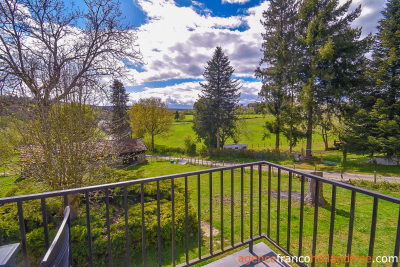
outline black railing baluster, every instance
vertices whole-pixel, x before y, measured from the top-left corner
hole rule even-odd
[[[289,180],[288,197],[288,218],[287,235],[287,248],[286,248],[288,252],[290,252],[290,248],[291,230],[291,209],[292,191],[292,172],[289,171]]]
[[[173,177],[171,180],[171,203],[172,223],[172,262],[172,266],[176,267],[175,266],[176,264],[175,253],[175,182]]]
[[[64,209],[69,205],[68,200],[68,194],[65,194],[64,197]],[[71,236],[70,217],[69,219],[68,217],[68,226],[69,226],[68,228],[69,236]],[[72,262],[73,262],[72,255],[72,248],[69,252],[69,261]],[[72,247],[72,242],[70,237],[69,242],[69,247],[73,248]]]
[[[269,165],[268,168],[268,205],[267,210],[268,214],[267,223],[267,236],[270,237],[270,231],[271,207],[271,165]]]
[[[64,206],[72,205],[74,196],[84,195],[85,201],[81,203],[86,206],[86,219],[88,250],[88,259],[83,259],[83,264],[93,266],[94,259],[99,255],[93,253],[93,243],[91,231],[90,198],[92,194],[99,198],[105,191],[106,214],[104,220],[106,224],[107,246],[109,262],[110,267],[115,261],[111,224],[113,220],[111,190],[117,188],[123,191],[123,207],[125,218],[125,234],[122,241],[126,247],[126,255],[117,261],[125,260],[126,266],[130,266],[130,243],[133,239],[130,235],[129,200],[129,186],[140,185],[140,193],[143,267],[147,265],[146,240],[146,224],[151,223],[145,215],[150,210],[145,210],[145,187],[147,183],[157,183],[157,241],[153,238],[151,245],[157,243],[159,266],[162,262],[162,242],[164,238],[161,227],[162,223],[161,201],[164,201],[160,181],[171,180],[172,234],[172,265],[176,267],[176,219],[175,206],[176,202],[175,185],[175,178],[185,178],[185,246],[186,250],[185,259],[179,266],[194,265],[245,245],[249,245],[250,252],[253,242],[265,238],[285,254],[291,256],[290,248],[295,246],[292,228],[295,210],[292,209],[294,184],[295,174],[301,175],[300,215],[298,256],[303,256],[303,247],[306,243],[303,235],[304,229],[311,229],[308,223],[303,221],[310,217],[304,204],[306,179],[314,179],[332,185],[332,197],[328,246],[328,255],[331,256],[334,244],[335,218],[337,187],[351,191],[351,203],[348,235],[347,254],[351,255],[357,192],[374,198],[371,223],[368,254],[369,258],[373,258],[376,247],[375,241],[378,228],[378,208],[381,204],[378,200],[383,200],[400,205],[400,199],[361,188],[308,174],[272,163],[263,162],[240,164],[240,192],[234,189],[235,185],[235,171],[238,167],[223,167],[211,170],[202,170],[186,173],[126,181],[118,183],[34,194],[30,195],[0,198],[0,205],[11,203],[16,203],[18,208],[17,218],[19,226],[22,246],[21,247],[24,264],[29,266],[29,260],[27,238],[23,207],[27,201],[41,200],[41,214],[43,221],[39,228],[43,227],[43,239],[45,246],[49,248],[49,229],[47,209],[49,198],[55,197],[62,198]],[[189,213],[189,177],[197,175],[197,185],[198,257],[190,258],[189,249],[191,243],[189,229],[191,223]],[[210,253],[202,257],[201,204],[201,175],[209,175],[209,199]],[[216,213],[221,217],[221,250],[215,251],[213,239],[213,210],[216,196],[213,195],[213,172],[220,172],[220,183],[216,187],[220,186],[216,193],[220,194],[220,205],[221,211]],[[315,202],[314,211],[313,238],[309,254],[315,256],[318,244],[318,224],[319,206]],[[224,197],[225,193],[230,194],[231,206],[230,241],[226,240],[226,221],[225,210]],[[281,219],[286,221],[286,215],[282,212],[286,205],[282,201],[284,185],[282,171],[288,172],[288,180],[287,225],[282,225]],[[268,165],[268,203],[263,204],[262,194],[263,164]],[[242,210],[236,210],[239,215],[241,222],[236,222],[237,229],[241,226],[240,241],[235,244],[235,219],[239,220],[235,213],[235,196]],[[258,166],[258,224],[254,219],[257,202],[254,198],[257,193],[254,182],[254,165]],[[400,246],[400,209],[394,250],[394,256],[398,257]],[[277,203],[272,196],[273,168],[277,168]],[[231,171],[230,193],[224,189],[227,185],[224,179],[224,171]],[[318,201],[322,184],[317,181],[315,194]],[[280,230],[284,230],[287,235],[283,243]],[[267,235],[263,234],[262,224],[266,224]],[[248,201],[250,212],[245,210],[244,205]],[[244,181],[247,170],[249,169],[248,181]],[[263,217],[262,208],[269,208]],[[250,199],[244,191],[250,189]],[[249,227],[249,236],[244,228]],[[398,266],[398,262],[393,262],[392,266]],[[234,194],[240,194],[240,201]],[[245,218],[247,213],[250,217],[249,221]],[[276,219],[273,214],[277,208]],[[326,262],[327,266],[331,266],[331,262]],[[74,244],[71,251],[76,249]],[[313,262],[311,266],[317,265]],[[271,217],[273,221],[271,227]],[[245,222],[250,222],[249,226]],[[249,188],[245,189],[248,184]]]
[[[157,236],[158,260],[158,264],[160,267],[162,266],[161,263],[161,220],[160,201],[160,188],[159,181],[158,179],[156,183],[157,191]]]
[[[42,212],[43,226],[45,238],[45,245],[46,251],[49,247],[49,241],[48,228],[47,215],[46,202],[45,198],[42,198],[41,201],[41,208]]]
[[[332,196],[331,213],[330,232],[329,237],[328,257],[332,256],[333,243],[334,231],[335,216],[336,210],[336,187],[334,184],[332,187]],[[328,261],[327,266],[328,267],[332,266],[331,265],[331,261]]]
[[[145,223],[144,204],[144,183],[141,183],[141,204],[142,222],[142,252],[143,262],[143,266],[147,266],[146,249],[146,243],[145,236],[146,236],[145,232],[146,232],[145,227]]]
[[[224,198],[223,191],[223,172],[221,169],[220,175],[220,179],[221,187],[220,185],[221,202],[221,236],[221,249],[223,252],[224,248],[224,228],[223,211]]]
[[[244,170],[242,166],[241,169],[241,241],[243,244],[244,238],[244,219],[243,221],[244,215],[243,199],[244,197]]]
[[[108,248],[109,266],[113,266],[112,259],[111,239],[110,226],[110,221],[109,204],[109,188],[105,189],[106,210],[106,216],[107,230]]]
[[[261,236],[262,232],[262,221],[261,223],[262,215],[262,190],[262,165],[260,164],[258,165],[259,183],[259,236]]]
[[[374,199],[373,206],[373,210],[371,224],[370,239],[368,256],[372,259],[373,255],[374,245],[375,240],[376,224],[377,220],[378,204],[378,198],[375,197]],[[373,262],[369,262],[368,261],[367,266],[371,266]]]
[[[251,165],[250,168],[250,239],[253,241],[253,165]],[[249,248],[250,253],[253,253],[253,242],[251,242],[250,241]]]
[[[185,176],[185,226],[186,236],[185,240],[186,258],[186,263],[189,264],[189,238],[188,219],[189,221],[188,216],[188,178],[189,177]]]
[[[125,234],[126,252],[126,266],[129,267],[130,265],[130,253],[129,238],[129,234],[128,215],[128,206],[127,201],[128,203],[128,197],[127,188],[128,187],[124,186],[123,195],[124,193],[124,205],[125,223]]]
[[[201,259],[201,243],[202,239],[201,222],[201,205],[200,188],[200,174],[198,174],[197,177],[197,185],[198,203],[198,258]]]
[[[299,242],[298,253],[298,257],[302,256],[302,246],[303,230],[304,204],[304,177],[302,174],[301,179],[301,187],[300,212],[300,217],[299,236]]]
[[[23,212],[22,202],[20,201],[17,202],[18,211],[19,225],[21,237],[21,243],[24,261],[24,266],[29,266],[29,260],[27,251],[27,247],[26,236],[24,219]]]
[[[352,190],[351,201],[350,217],[349,226],[348,240],[347,247],[347,251],[346,256],[351,254],[352,243],[353,233],[354,220],[355,202],[356,192]],[[348,267],[350,264],[348,261],[345,266]]]
[[[234,244],[234,169],[231,169],[231,245],[233,248]]]
[[[282,169],[278,168],[278,180],[277,197],[277,229],[276,238],[276,242],[279,246],[280,242],[279,238],[280,239],[279,233],[280,235],[280,200],[281,194],[280,196],[281,186],[281,170]]]
[[[397,227],[397,230],[395,244],[394,255],[394,259],[398,259],[393,262],[392,267],[397,267],[398,265],[398,261],[400,246],[400,208],[399,211]]]
[[[318,225],[318,216],[319,198],[319,190],[320,182],[317,180],[315,184],[315,193],[314,212],[314,219],[313,236],[312,253],[312,257],[314,256],[315,258],[316,254],[317,235]],[[311,267],[314,267],[315,265],[315,261],[314,259],[311,263]]]
[[[213,208],[212,210],[213,205],[212,188],[212,172],[210,172],[209,175],[209,190],[210,194],[209,198],[210,212],[210,254],[213,255],[213,233],[212,214]]]
[[[89,201],[90,201],[89,197],[89,193],[87,190],[85,193],[86,211],[86,219],[88,234],[87,238],[88,240],[89,258],[89,265],[93,267],[93,255],[92,240],[91,229],[90,216],[90,212]]]

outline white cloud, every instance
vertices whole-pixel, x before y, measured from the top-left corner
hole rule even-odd
[[[230,59],[232,65],[235,69],[235,77],[254,77],[254,71],[257,66],[262,55],[261,51],[263,27],[261,23],[263,11],[268,9],[270,1],[264,0],[257,6],[248,9],[245,14],[241,16],[221,17],[213,16],[210,10],[205,10],[204,4],[194,1],[190,7],[179,6],[172,0],[134,0],[137,4],[147,14],[147,22],[138,28],[138,39],[145,64],[141,72],[130,68],[128,76],[135,78],[135,84],[127,81],[126,85],[139,85],[146,82],[163,81],[174,79],[201,79],[206,64],[211,58],[216,46],[221,46],[224,52]],[[155,96],[167,101],[185,104],[192,104],[197,98],[199,90],[198,83],[183,83],[179,85],[162,88],[146,88],[142,93],[131,93],[132,99],[137,99],[141,97]],[[352,10],[361,3],[364,7],[361,16],[353,24],[353,26],[363,26],[364,36],[374,29],[380,16],[380,12],[383,8],[385,0],[354,0],[350,9]],[[262,84],[252,83],[244,83],[242,90],[242,102],[250,101],[251,96],[254,100]],[[248,0],[221,0],[226,3],[243,3]],[[238,31],[239,27],[246,30]],[[340,0],[341,5],[346,0]]]
[[[218,17],[212,16],[210,12],[199,14],[196,9],[203,5],[195,1],[191,7],[178,7],[173,0],[137,0],[137,4],[146,14],[148,18],[146,23],[138,28],[138,39],[145,64],[143,73],[133,69],[129,70],[129,75],[135,78],[135,84],[126,81],[126,85],[136,85],[151,81],[164,81],[172,79],[198,79],[202,77],[206,62],[210,59],[216,46],[222,46],[225,52],[229,57],[238,77],[245,77],[252,76],[261,56],[260,48],[262,41],[261,35],[262,29],[260,22],[262,12],[268,5],[268,1],[264,2],[258,8],[254,8],[245,16]],[[249,28],[245,31],[236,30],[240,26]]]
[[[222,4],[228,3],[231,4],[243,4],[248,2],[251,0],[222,0]]]
[[[163,101],[167,103],[167,105],[171,107],[184,106],[192,106],[194,102],[198,100],[201,93],[202,88],[198,82],[187,82],[183,83],[177,84],[171,86],[167,86],[162,88],[153,88],[145,87],[143,92],[133,92],[129,93],[131,102],[134,103],[140,99],[152,97],[159,98]],[[246,105],[249,103],[254,102],[258,95],[258,93],[261,87],[261,82],[249,82],[241,81],[242,86],[240,90],[241,95],[241,99],[240,103]]]

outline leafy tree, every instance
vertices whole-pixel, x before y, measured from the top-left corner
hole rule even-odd
[[[223,146],[228,137],[235,137],[236,133],[236,127],[237,117],[234,112],[238,104],[240,94],[238,91],[240,87],[239,81],[232,78],[234,69],[230,64],[228,57],[224,54],[221,47],[217,47],[214,52],[212,59],[208,61],[203,75],[206,81],[205,83],[200,83],[203,89],[199,100],[194,105],[195,117],[193,121],[193,128],[199,138],[204,139],[207,146],[219,148]]]
[[[18,114],[26,124],[20,125],[16,124],[23,141],[13,144],[19,151],[22,145],[33,145],[42,151],[39,162],[45,161],[36,170],[34,177],[54,190],[79,187],[99,182],[98,175],[88,174],[99,169],[94,167],[93,153],[96,149],[95,143],[103,137],[98,133],[96,117],[88,105],[95,105],[100,92],[100,79],[105,75],[122,75],[124,67],[120,60],[125,59],[135,62],[140,61],[140,55],[136,46],[135,33],[132,28],[122,23],[119,4],[111,0],[85,0],[85,8],[80,9],[71,2],[57,0],[39,1],[33,0],[17,1],[5,0],[0,2],[0,86],[5,96],[26,97],[26,102],[20,103]]]
[[[311,157],[312,147],[312,136],[314,124],[316,120],[316,109],[321,105],[325,105],[329,107],[328,111],[333,112],[341,109],[355,90],[365,83],[364,79],[366,60],[364,55],[368,46],[370,38],[360,39],[361,29],[355,29],[351,28],[351,22],[355,20],[360,14],[361,10],[361,5],[352,12],[347,12],[352,1],[348,1],[340,7],[336,0],[304,0],[301,4],[299,12],[299,38],[302,57],[299,58],[299,76],[302,82],[301,87],[300,101],[303,105],[306,112],[307,128],[307,140],[306,155]]]
[[[400,2],[395,0],[389,0],[383,12],[382,11],[383,18],[379,21],[378,32],[374,43],[372,67],[371,73],[375,81],[375,88],[376,95],[385,100],[389,105],[393,105],[400,96]],[[391,119],[392,118],[399,113],[394,112],[397,111],[395,106],[392,111],[389,110]]]
[[[276,134],[275,148],[279,150],[280,138],[280,134],[283,130],[285,123],[284,116],[284,112],[291,111],[290,106],[292,102],[291,94],[294,86],[294,74],[296,71],[294,63],[296,42],[295,41],[295,36],[297,16],[297,4],[295,0],[279,0],[275,1],[270,1],[269,9],[263,12],[263,18],[265,19],[262,23],[265,29],[263,36],[264,42],[262,46],[263,57],[260,61],[260,65],[255,72],[257,77],[261,78],[263,83],[262,88],[259,94],[265,101],[267,111],[275,117],[274,122],[266,122],[266,127],[268,131]],[[262,65],[267,65],[263,69]]]
[[[159,135],[166,134],[171,128],[174,116],[172,112],[168,110],[167,105],[158,98],[148,98],[146,99],[141,99],[135,104],[131,106],[129,110],[130,120],[131,125],[133,134],[139,137],[143,137],[146,133],[151,136],[151,147],[154,151],[154,136]]]
[[[180,121],[184,121],[186,118],[185,112],[184,111],[180,111],[182,112],[179,112],[179,119]]]
[[[129,117],[127,112],[128,108],[127,104],[129,100],[129,95],[126,91],[124,86],[119,80],[115,79],[111,87],[112,92],[111,93],[111,97],[110,102],[112,105],[112,130],[113,134],[118,138],[116,139],[127,137],[130,132]]]

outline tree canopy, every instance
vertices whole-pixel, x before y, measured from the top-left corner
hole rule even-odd
[[[229,137],[235,138],[236,132],[236,125],[237,117],[234,110],[237,108],[240,95],[239,91],[240,85],[238,80],[231,78],[234,72],[234,68],[230,64],[229,58],[223,52],[221,47],[217,47],[214,52],[212,59],[208,61],[203,75],[206,81],[200,84],[202,88],[202,94],[199,99],[194,105],[195,114],[193,122],[193,128],[199,138],[204,139],[206,146],[220,148]]]
[[[124,85],[119,80],[115,79],[111,87],[111,93],[110,102],[112,105],[112,131],[114,135],[117,139],[126,137],[130,134],[129,116],[127,112],[128,108],[129,95],[126,91]]]
[[[131,106],[129,110],[130,121],[133,134],[138,137],[142,137],[147,134],[151,136],[151,149],[154,150],[154,140],[155,136],[165,134],[170,130],[174,117],[173,112],[169,111],[167,105],[158,98],[148,98],[144,99],[141,99],[136,103]]]

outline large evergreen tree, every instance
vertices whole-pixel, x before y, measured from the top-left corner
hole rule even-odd
[[[389,105],[393,105],[400,96],[400,1],[396,0],[389,0],[383,12],[383,18],[379,21],[378,30],[375,41],[373,53],[372,69],[371,73],[375,79],[375,89],[378,93],[377,95],[386,101]],[[390,113],[390,117],[392,118],[396,115],[395,108]]]
[[[357,96],[354,109],[357,109],[354,115],[347,117],[347,127],[341,137],[345,142],[345,147],[348,152],[353,152],[372,156],[376,154],[382,154],[389,157],[395,155],[400,157],[400,143],[399,139],[400,129],[400,103],[399,99],[400,87],[400,1],[389,0],[383,12],[383,18],[380,20],[373,48],[373,57],[368,75],[372,84],[365,90],[360,92]]]
[[[361,29],[351,27],[351,22],[355,20],[361,13],[361,5],[352,12],[348,12],[351,0],[340,7],[338,1],[332,0],[304,0],[301,5],[299,12],[301,58],[299,58],[300,68],[299,75],[302,82],[301,95],[300,99],[306,112],[307,128],[307,140],[306,155],[311,157],[313,127],[315,122],[318,107],[325,105],[327,112],[337,112],[348,100],[353,91],[362,84],[363,73],[366,60],[364,54],[368,46],[368,42],[369,38],[360,39]]]
[[[235,112],[240,96],[239,90],[240,86],[238,80],[232,78],[234,69],[230,64],[228,57],[224,54],[221,47],[217,47],[211,60],[207,62],[207,65],[204,72],[205,83],[200,83],[203,89],[199,100],[194,104],[195,114],[193,129],[200,138],[204,139],[207,146],[221,148],[228,137],[235,137],[236,129],[237,116],[235,116]]]
[[[292,108],[294,104],[295,64],[295,55],[296,49],[295,34],[297,23],[297,5],[296,0],[276,0],[270,2],[269,9],[263,12],[263,18],[265,19],[262,23],[266,31],[262,36],[264,40],[262,47],[263,57],[260,61],[260,65],[255,72],[256,76],[262,79],[263,85],[259,94],[265,101],[268,112],[272,114],[276,119],[272,122],[266,122],[266,129],[276,134],[275,148],[279,150],[280,138],[280,133],[284,131],[285,122],[289,122],[289,140],[292,145],[294,121],[286,119],[293,117],[291,113],[294,109]]]
[[[128,108],[127,104],[129,100],[129,95],[126,91],[125,87],[119,80],[115,79],[111,87],[112,92],[111,93],[110,103],[112,104],[112,132],[117,139],[128,137],[130,133],[129,117],[127,112]]]

